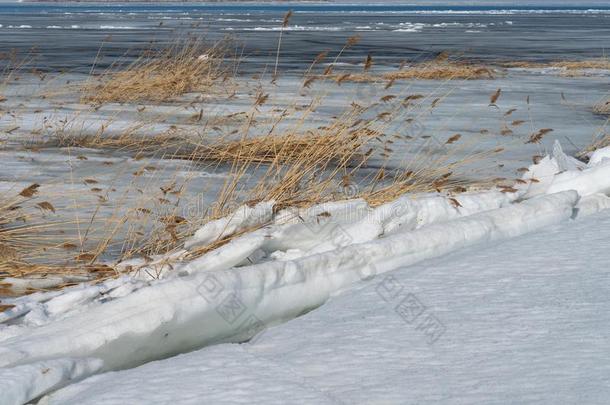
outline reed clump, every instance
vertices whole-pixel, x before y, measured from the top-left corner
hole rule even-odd
[[[86,84],[82,86],[82,102],[97,104],[115,102],[122,103],[146,101],[151,102],[162,102],[190,92],[212,92],[222,82],[228,80],[228,72],[225,62],[227,47],[225,43],[221,42],[209,47],[199,39],[188,39],[182,43],[178,43],[166,49],[147,52],[125,67],[113,67],[105,71],[97,78],[88,80]]]
[[[544,62],[522,61],[514,61],[501,63],[501,67],[513,68],[536,69],[549,68],[553,68],[561,70],[563,76],[581,76],[586,74],[590,70],[610,70],[610,58],[606,57],[578,60],[563,60]]]
[[[596,114],[603,115],[610,115],[610,98],[603,100],[595,104],[593,108],[593,112]]]
[[[366,72],[362,73],[352,73],[341,75],[336,75],[335,78],[338,82],[348,81],[353,82],[392,82],[398,80],[463,80],[494,79],[497,74],[493,68],[484,65],[446,60],[435,60],[430,62],[407,65],[396,71],[379,74],[375,74]]]
[[[463,62],[464,61],[453,61],[441,58],[438,58],[431,62],[409,66],[396,72],[391,72],[384,75],[385,80],[400,80],[409,79],[432,80],[464,80],[487,79],[493,79],[497,73],[490,67],[479,64]]]
[[[302,161],[315,162],[322,160],[327,164],[343,165],[364,159],[362,147],[372,135],[366,131],[341,131],[337,124],[321,132],[317,131],[309,131],[304,134],[291,132],[282,134],[271,133],[258,136],[245,137],[233,140],[221,138],[216,140],[210,139],[205,142],[195,141],[193,137],[188,138],[187,146],[171,154],[172,158],[188,160],[201,163],[206,162],[251,165],[269,165],[275,167],[295,165]]]
[[[25,210],[23,206],[37,191],[39,184],[33,184],[21,191],[20,195],[8,196],[4,196],[0,201],[0,271],[5,271],[5,269],[16,263],[23,263],[27,256],[31,256],[34,251],[40,248],[39,240],[36,235],[40,230],[37,224],[31,223],[32,219]],[[51,205],[46,209],[54,209]],[[47,202],[41,206],[46,207]]]
[[[550,65],[552,67],[561,68],[569,70],[593,69],[610,70],[610,58],[604,57],[601,58],[587,59],[579,61],[563,61],[551,62]]]
[[[230,139],[226,137],[210,138],[204,139],[196,134],[185,131],[170,131],[153,135],[145,135],[134,132],[125,132],[115,136],[83,135],[65,133],[40,145],[45,146],[73,147],[114,150],[131,153],[139,159],[146,156],[187,160],[199,163],[235,163],[239,162],[251,164],[286,164],[316,155],[324,155],[331,161],[348,161],[358,158],[363,159],[362,148],[368,137],[366,131],[352,132],[348,135],[342,132],[331,132],[324,134],[309,132],[304,134],[296,133],[256,135],[239,139]]]

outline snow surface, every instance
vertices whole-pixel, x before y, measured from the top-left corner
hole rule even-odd
[[[608,327],[610,320],[610,271],[607,252],[601,249],[610,237],[610,217],[607,212],[485,247],[478,246],[379,276],[333,298],[322,307],[280,326],[268,329],[250,343],[218,345],[125,371],[99,375],[65,388],[49,397],[47,404],[198,404],[202,403],[227,404],[265,403],[339,404],[472,403],[498,404],[515,403],[572,403],[607,404],[610,396],[610,375]],[[426,308],[419,318],[410,322],[395,309],[410,293]],[[419,326],[426,315],[434,316],[442,324],[441,335],[430,345],[428,329]]]
[[[40,396],[51,390],[59,388],[69,382],[74,382],[93,374],[101,369],[102,363],[99,359],[74,359],[65,358],[53,360],[37,362],[11,368],[0,369],[0,390],[2,403],[25,403],[32,399]],[[14,384],[19,381],[22,384]]]

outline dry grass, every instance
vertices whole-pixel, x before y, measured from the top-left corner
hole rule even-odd
[[[594,139],[592,143],[585,148],[579,153],[578,152],[577,157],[583,160],[587,161],[590,153],[602,148],[610,146],[610,134],[606,133],[602,133]]]
[[[593,110],[594,113],[601,115],[610,115],[610,98],[603,100],[594,105]]]
[[[78,242],[66,235],[66,229],[74,228],[74,224],[68,223],[54,219],[55,208],[50,202],[38,197],[39,184],[32,184],[21,191],[11,196],[6,194],[0,202],[0,272],[7,276],[20,278],[29,277],[43,277],[49,274],[89,275],[100,270],[101,266],[90,266],[85,264],[83,260],[79,260]]]
[[[597,69],[600,70],[610,70],[610,58],[604,57],[598,58],[580,60],[565,60],[546,62],[530,62],[526,61],[508,62],[502,63],[501,66],[511,68],[555,68],[563,70],[563,75],[568,76],[580,76],[585,74],[587,70]]]
[[[360,73],[350,73],[335,75],[335,80],[340,83],[345,81],[358,82],[392,82],[398,80],[463,80],[492,79],[496,76],[496,72],[491,67],[459,61],[450,61],[444,57],[440,57],[428,62],[409,65],[402,67],[397,71],[379,74],[375,74],[366,72]]]
[[[23,206],[37,190],[37,185],[33,185],[21,191],[25,196],[16,195],[8,197],[4,196],[0,202],[0,269],[3,269],[13,263],[18,263],[22,262],[33,254],[35,250],[39,250],[40,240],[37,236],[42,229],[39,229],[40,225],[32,222],[32,215],[26,211]]]
[[[232,140],[221,137],[203,140],[198,135],[183,131],[171,131],[151,136],[141,135],[136,132],[126,131],[117,136],[79,135],[63,133],[56,138],[37,145],[47,147],[52,146],[90,148],[131,152],[136,157],[152,156],[170,159],[181,159],[201,163],[228,163],[245,162],[251,164],[271,164],[278,163],[287,164],[305,157],[311,157],[312,151],[319,151],[326,154],[330,161],[341,161],[358,157],[363,158],[358,152],[368,137],[363,133],[352,133],[349,137],[342,133],[316,134],[312,133],[300,134],[269,134]]]
[[[451,63],[445,63],[427,67],[417,67],[391,73],[384,75],[384,79],[391,80],[417,79],[424,80],[456,80],[493,79],[496,73],[491,68],[483,66]]]
[[[23,229],[17,225],[21,216],[19,212],[18,200],[15,198],[3,198],[0,202],[0,268],[2,268],[4,264],[9,262],[19,260],[20,256],[19,252],[21,247],[18,242],[20,234],[23,234]]]
[[[595,69],[610,70],[610,58],[604,57],[605,58],[590,59],[579,61],[559,61],[550,63],[550,66],[570,70]]]
[[[610,135],[607,131],[608,120],[607,119],[600,129],[594,137],[591,143],[578,154],[577,157],[583,160],[587,160],[590,153],[598,149],[604,148],[610,146]],[[605,115],[610,115],[610,99],[604,98],[594,105],[593,110],[594,114]]]
[[[167,49],[160,51],[151,51],[142,56],[125,68],[115,67],[104,72],[95,80],[91,80],[83,86],[83,92],[82,101],[95,104],[100,104],[112,102],[136,102],[143,101],[160,102],[169,100],[189,92],[209,92],[228,77],[224,64],[227,48],[225,44],[221,42],[211,47],[205,45],[202,41],[194,39],[188,39],[183,43],[179,43]]]
[[[354,133],[348,136],[341,132],[323,135],[310,133],[305,135],[300,134],[268,135],[231,141],[218,140],[207,144],[197,144],[190,152],[174,154],[175,157],[197,161],[226,162],[246,162],[250,164],[288,164],[306,158],[311,158],[322,153],[328,160],[337,162],[348,161],[356,157],[366,139],[366,135],[362,133]]]
[[[366,74],[352,74],[345,80],[358,82],[373,81],[415,80],[462,80],[493,79],[496,73],[490,68],[482,66],[458,64],[448,62],[429,66],[416,66],[410,67],[394,72],[385,73],[377,77]]]

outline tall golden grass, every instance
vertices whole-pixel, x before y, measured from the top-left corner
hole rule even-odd
[[[473,64],[445,61],[446,60],[439,61],[435,61],[405,66],[397,71],[384,73],[376,75],[369,73],[349,73],[334,76],[338,82],[348,81],[357,82],[392,82],[398,80],[463,80],[492,79],[496,77],[496,73],[493,68],[477,64]]]
[[[568,77],[576,77],[586,75],[589,70],[610,70],[610,58],[604,56],[604,57],[579,60],[561,60],[546,62],[514,61],[501,63],[501,66],[511,68],[555,68],[561,70],[561,75]]]
[[[113,66],[87,82],[83,87],[82,101],[97,104],[116,102],[122,103],[143,101],[158,102],[166,101],[189,92],[210,92],[224,80],[229,78],[226,64],[227,43],[219,42],[211,46],[206,45],[201,39],[188,38],[183,41],[179,41],[168,48],[160,50],[149,50],[126,67],[120,66]]]
[[[2,277],[31,278],[44,278],[50,274],[61,274],[73,276],[80,276],[84,279],[99,277],[103,273],[107,274],[112,271],[110,267],[98,264],[94,265],[88,264],[86,258],[81,257],[78,239],[71,236],[69,231],[74,228],[74,223],[55,218],[56,208],[52,203],[38,196],[39,184],[33,184],[16,193],[7,192],[0,201],[0,273]],[[8,295],[10,291],[7,285],[0,283],[0,294]]]
[[[500,65],[508,67],[533,68],[540,68],[549,67],[560,68],[568,70],[595,69],[603,69],[605,70],[610,69],[610,58],[606,57],[601,57],[599,58],[595,58],[580,60],[561,60],[546,62],[517,61],[505,62]]]

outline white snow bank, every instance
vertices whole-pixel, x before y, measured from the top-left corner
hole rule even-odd
[[[575,158],[564,153],[563,149],[559,141],[555,140],[553,147],[553,157],[556,161],[559,169],[562,171],[575,171],[584,169],[588,166],[585,163]]]
[[[610,155],[610,146],[595,151],[587,165],[563,153],[560,144],[556,141],[553,150],[553,156],[545,156],[536,164],[530,166],[528,170],[522,177],[527,183],[515,185],[523,193],[522,198],[530,198],[537,195],[554,193],[567,190],[575,190],[583,197],[600,193],[605,194],[610,193],[610,159],[606,158]]]
[[[606,147],[597,150],[593,152],[589,159],[589,166],[594,166],[600,164],[606,164],[610,163],[610,147]],[[603,161],[606,160],[605,162]]]
[[[235,210],[232,214],[210,222],[206,224],[196,232],[192,238],[184,244],[187,249],[199,245],[206,245],[233,233],[266,223],[270,221],[273,215],[273,211],[274,201],[266,201],[257,204],[252,207],[244,205]]]
[[[320,308],[280,326],[268,329],[250,343],[218,345],[128,370],[98,375],[67,387],[49,396],[47,405],[137,405],[164,404],[197,405],[204,403],[219,405],[268,404],[450,404],[607,404],[610,397],[610,366],[608,362],[610,316],[609,251],[600,247],[610,238],[610,215],[604,214],[551,227],[497,244],[473,247],[385,274],[333,298]],[[437,330],[423,326],[428,315],[439,321]],[[405,303],[413,303],[414,311],[398,311]],[[416,304],[426,307],[419,316]],[[436,339],[431,346],[428,339]]]
[[[260,203],[254,207],[242,206],[233,215],[205,224],[185,245],[185,249],[174,253],[170,256],[160,256],[150,263],[137,259],[120,265],[140,266],[139,274],[152,274],[163,278],[189,274],[194,271],[213,271],[254,264],[270,259],[287,260],[332,250],[339,247],[331,234],[338,225],[346,236],[344,244],[364,243],[391,233],[399,229],[415,229],[430,224],[501,207],[510,203],[511,197],[504,193],[487,191],[478,193],[466,193],[453,197],[439,195],[403,196],[392,202],[373,209],[362,199],[328,202],[301,209],[288,208],[273,215],[273,202]],[[184,258],[188,251],[239,231],[267,224],[264,228],[248,232],[190,262],[185,262]]]
[[[214,346],[205,353],[205,360],[201,360],[202,352],[172,357],[170,364],[163,362],[152,362],[131,371],[128,375],[114,372],[92,377],[64,388],[60,391],[42,400],[40,405],[82,405],[86,404],[121,405],[160,405],[175,404],[179,405],[226,404],[253,404],[276,405],[294,404],[313,405],[335,405],[344,403],[333,399],[322,391],[311,386],[305,378],[295,378],[293,371],[284,369],[263,358],[257,358],[239,347],[235,348],[236,354],[225,347]],[[249,371],[245,374],[242,365],[247,365]]]
[[[59,291],[40,292],[12,299],[2,300],[14,307],[0,313],[0,341],[27,332],[30,327],[40,326],[65,317],[90,310],[92,306],[100,305],[105,302],[125,296],[149,284],[146,282],[126,276],[115,279],[111,279],[95,285],[82,284]]]
[[[610,164],[604,164],[591,167],[581,171],[566,171],[556,175],[547,190],[547,193],[554,193],[567,190],[576,190],[580,196],[586,196],[598,193],[606,194],[610,192]]]
[[[403,196],[395,201],[373,209],[363,199],[329,202],[302,209],[288,208],[276,213],[268,226],[245,234],[191,262],[184,262],[183,258],[189,251],[181,250],[166,256],[160,256],[151,262],[138,258],[121,263],[118,267],[138,269],[132,276],[103,282],[92,286],[77,286],[65,289],[61,293],[55,292],[39,293],[8,302],[16,306],[0,315],[0,340],[27,332],[27,326],[39,326],[126,295],[156,281],[151,279],[151,275],[167,278],[186,275],[193,271],[215,271],[271,260],[291,260],[318,252],[327,251],[332,247],[371,240],[379,236],[382,226],[384,237],[399,229],[412,230],[431,224],[501,207],[510,203],[509,195],[499,192],[475,192],[452,197],[440,195]],[[356,229],[372,230],[365,239]],[[14,324],[10,328],[2,327],[2,322],[10,321]],[[337,240],[336,230],[340,226],[342,241]],[[62,296],[57,301],[53,300],[58,294]],[[269,212],[265,207],[263,217]],[[70,306],[70,302],[79,304]]]
[[[32,363],[11,368],[0,368],[0,405],[18,405],[26,403],[60,387],[69,382],[76,382],[93,374],[100,370],[102,366],[102,361],[98,359],[77,359],[64,358]]]
[[[530,198],[541,195],[546,193],[556,174],[560,172],[559,166],[556,160],[549,156],[544,156],[538,163],[531,165],[521,178],[527,183],[525,184],[516,184],[515,187],[523,192],[523,198]]]
[[[610,209],[610,197],[604,194],[598,193],[581,198],[576,207],[575,216],[579,219],[592,215],[604,210]]]
[[[0,367],[10,367],[48,359],[68,357],[92,357],[104,360],[104,370],[122,369],[222,341],[244,341],[258,331],[261,325],[272,325],[295,317],[322,304],[333,294],[359,280],[475,244],[514,237],[570,218],[578,198],[577,192],[569,191],[541,197],[506,207],[431,225],[415,230],[399,230],[387,237],[370,242],[338,248],[332,251],[283,262],[271,261],[252,266],[213,272],[196,272],[190,276],[162,281],[121,298],[94,307],[85,313],[78,313],[0,342]]]

